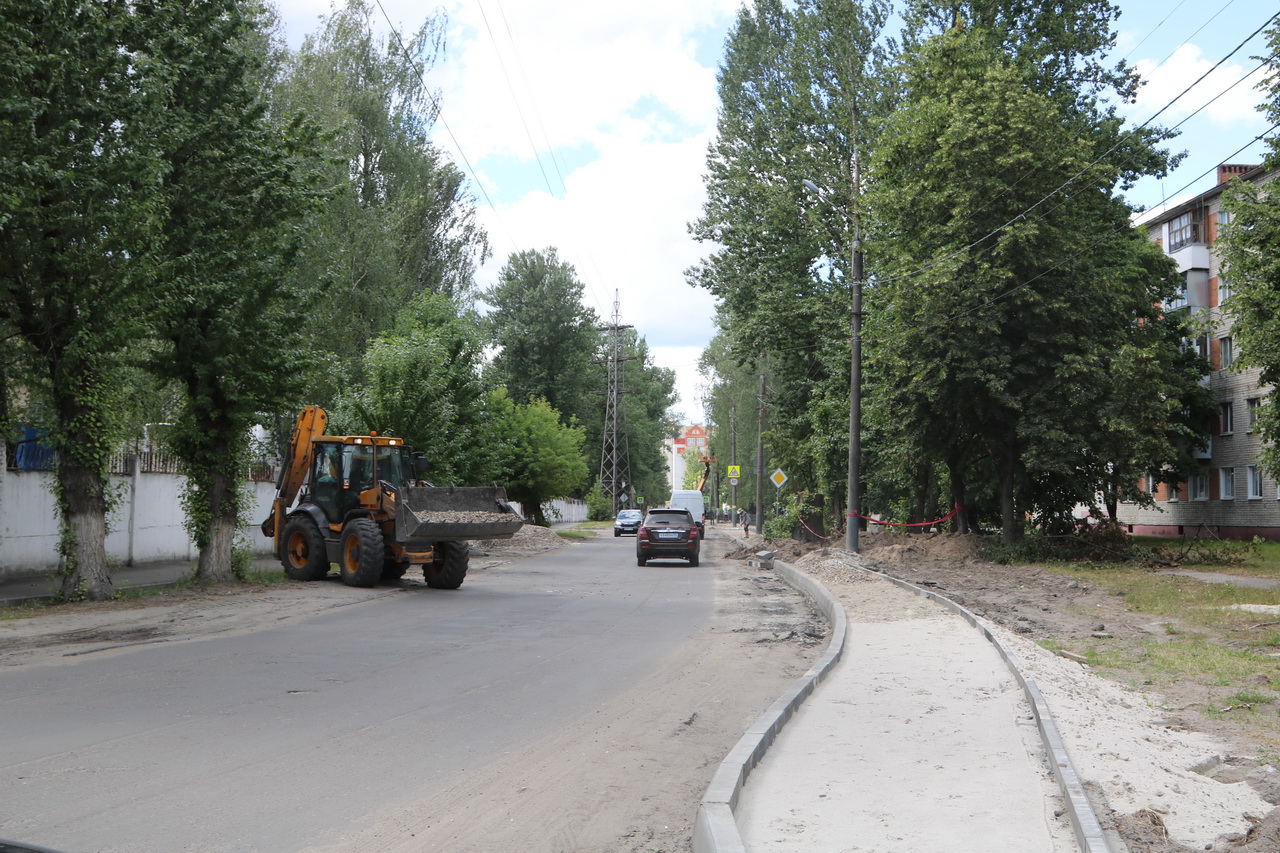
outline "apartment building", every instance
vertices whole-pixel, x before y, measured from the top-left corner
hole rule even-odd
[[[1193,343],[1207,358],[1212,369],[1202,382],[1212,391],[1217,404],[1217,417],[1211,427],[1210,445],[1198,454],[1205,469],[1187,482],[1175,484],[1155,483],[1152,477],[1146,485],[1156,499],[1154,508],[1142,508],[1135,504],[1120,504],[1117,517],[1134,534],[1167,536],[1212,536],[1235,539],[1264,538],[1280,540],[1280,484],[1263,472],[1259,462],[1261,439],[1254,425],[1267,388],[1259,385],[1259,371],[1231,369],[1239,350],[1232,337],[1232,318],[1225,308],[1231,297],[1231,282],[1222,276],[1214,244],[1228,214],[1221,207],[1221,193],[1230,179],[1265,182],[1277,176],[1258,167],[1226,164],[1219,166],[1217,186],[1191,199],[1138,219],[1175,262],[1183,281],[1181,296],[1169,305],[1170,310],[1186,310],[1206,320],[1208,332]]]

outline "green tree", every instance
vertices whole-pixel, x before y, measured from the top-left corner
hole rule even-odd
[[[240,0],[217,0],[197,5],[163,4],[159,8],[166,37],[157,44],[153,56],[185,72],[174,80],[167,105],[167,169],[163,184],[166,208],[155,273],[154,333],[163,344],[150,361],[153,372],[183,393],[168,443],[182,460],[188,484],[184,501],[189,529],[200,552],[196,576],[202,582],[231,580],[234,537],[245,508],[244,482],[252,428],[264,411],[273,411],[297,391],[297,377],[306,364],[303,332],[310,295],[288,284],[301,220],[319,196],[311,189],[303,158],[315,156],[313,137],[299,123],[281,131],[266,121],[256,37],[262,31],[253,9]]]
[[[622,353],[630,359],[623,363],[621,374],[625,394],[621,402],[625,410],[631,479],[637,495],[645,496],[650,504],[670,488],[669,474],[662,447],[663,439],[676,433],[676,425],[669,412],[676,401],[675,383],[676,375],[673,370],[655,365],[646,340],[634,330],[625,330]],[[594,468],[599,468],[603,421],[603,405],[601,401],[598,415],[587,426],[588,446]],[[598,387],[604,391],[603,376]]]
[[[485,390],[479,370],[486,341],[480,333],[478,318],[444,294],[423,293],[402,311],[395,328],[372,341],[365,355],[365,382],[341,396],[332,418],[333,430],[353,433],[373,430],[402,438],[426,457],[425,479],[440,485],[487,485],[499,473],[489,446],[495,438]]]
[[[601,390],[603,372],[595,364],[602,338],[596,313],[582,304],[583,286],[572,266],[560,260],[554,247],[542,251],[530,250],[513,253],[500,272],[498,282],[482,294],[482,299],[494,308],[486,318],[491,337],[498,348],[491,363],[490,377],[494,383],[504,385],[515,402],[525,403],[542,397],[569,422],[582,424],[595,421],[601,408],[596,393]]]
[[[107,464],[119,436],[122,386],[117,375],[120,353],[142,332],[151,294],[145,268],[161,214],[159,186],[165,169],[162,127],[168,79],[185,73],[152,54],[160,17],[152,6],[115,2],[29,0],[0,8],[0,186],[0,319],[23,339],[22,356],[29,361],[36,425],[47,428],[47,440],[58,452],[56,483],[63,535],[59,548],[66,565],[62,593],[102,599],[112,595],[104,543],[107,506]]]
[[[880,38],[888,12],[884,4],[828,0],[807,0],[790,9],[780,2],[764,2],[742,10],[729,37],[719,75],[720,120],[707,160],[707,199],[702,217],[689,227],[695,238],[718,246],[708,259],[686,273],[691,283],[708,289],[721,300],[719,323],[725,342],[714,368],[721,377],[735,376],[736,366],[759,359],[767,351],[772,375],[770,450],[785,465],[797,488],[821,492],[832,511],[844,506],[848,437],[839,435],[847,421],[849,390],[850,257],[859,207],[859,164],[874,144],[874,120],[891,105]],[[805,193],[805,180],[825,189],[820,199]],[[739,395],[756,396],[753,375]]]
[[[317,120],[329,139],[325,155],[314,163],[322,181],[333,190],[326,207],[309,221],[296,276],[301,283],[321,285],[324,295],[308,323],[313,367],[308,378],[310,397],[325,404],[334,401],[350,381],[358,381],[369,341],[393,326],[400,308],[421,292],[441,293],[468,307],[473,296],[475,268],[488,254],[487,238],[475,220],[474,200],[465,189],[463,175],[429,139],[438,109],[438,95],[427,88],[424,75],[441,54],[445,18],[433,17],[402,47],[393,34],[380,41],[374,34],[375,5],[361,0],[350,0],[334,9],[316,35],[308,36],[300,50],[284,63],[280,81],[273,88],[273,110],[282,123],[299,111]]]
[[[873,290],[873,366],[878,375],[882,421],[919,462],[946,468],[954,502],[971,507],[977,494],[995,495],[1005,540],[1021,536],[1021,519],[1030,511],[1046,524],[1069,517],[1072,507],[1116,482],[1163,469],[1178,457],[1172,440],[1145,445],[1142,459],[1124,446],[1136,433],[1134,418],[1156,419],[1162,438],[1178,433],[1177,417],[1190,392],[1178,373],[1134,388],[1136,380],[1162,378],[1147,366],[1175,362],[1177,335],[1160,327],[1168,320],[1155,307],[1170,295],[1170,269],[1158,250],[1128,227],[1129,209],[1111,188],[1136,173],[1125,155],[1097,155],[1117,130],[1107,116],[1094,117],[1038,90],[1036,76],[993,46],[989,32],[956,28],[922,43],[906,64],[907,98],[887,124],[873,164],[872,210],[879,282]],[[1075,184],[1069,193],[1054,192],[1071,179]],[[1124,405],[1112,403],[1122,388]]]
[[[1226,307],[1234,319],[1232,334],[1238,345],[1237,369],[1258,368],[1260,382],[1272,386],[1259,413],[1258,427],[1265,441],[1263,453],[1264,464],[1272,475],[1280,479],[1280,402],[1276,389],[1280,387],[1280,197],[1274,180],[1265,184],[1234,180],[1223,194],[1223,206],[1232,216],[1223,233],[1222,248],[1223,276],[1232,282],[1233,294]],[[1274,131],[1274,125],[1280,125],[1280,73],[1273,62],[1270,75],[1262,83],[1269,97],[1258,107],[1273,124],[1273,130],[1267,141],[1269,150],[1264,164],[1272,171],[1280,170],[1280,138]],[[1280,49],[1280,22],[1268,28],[1267,36],[1272,58]]]
[[[537,525],[548,526],[541,504],[551,499],[567,495],[580,488],[588,477],[588,468],[582,454],[585,436],[582,428],[563,424],[559,413],[544,399],[536,399],[527,403],[515,403],[503,387],[490,394],[489,408],[494,421],[494,434],[501,438],[491,447],[500,472],[499,481],[504,484],[511,499],[522,503],[526,513]]]

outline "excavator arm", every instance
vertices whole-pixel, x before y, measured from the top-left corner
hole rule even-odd
[[[276,540],[277,546],[285,514],[296,498],[311,466],[314,453],[312,438],[326,434],[327,412],[317,405],[308,405],[302,411],[293,431],[277,483],[276,497],[273,502],[271,515],[261,524],[263,534]]]
[[[699,491],[704,491],[706,485],[710,477],[713,463],[716,459],[707,457],[698,460],[703,464],[704,468],[696,488]]]

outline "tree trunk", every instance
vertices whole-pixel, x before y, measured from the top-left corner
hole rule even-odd
[[[804,522],[795,533],[795,538],[802,541],[813,542],[825,539],[824,519],[825,511],[825,496],[821,494],[811,496],[812,506],[807,502],[799,518]]]
[[[1113,524],[1117,522],[1118,505],[1118,487],[1111,483],[1104,494],[1104,504],[1109,519]]]
[[[61,493],[64,519],[65,541],[61,548],[66,567],[60,595],[65,599],[84,598],[95,601],[111,599],[113,591],[105,550],[106,520],[106,495],[104,481],[97,471],[77,464],[69,458],[70,454],[61,453],[57,473]]]
[[[973,530],[969,511],[966,503],[967,497],[966,493],[967,487],[961,464],[955,458],[947,461],[953,506],[961,508],[953,519],[952,526],[952,532],[964,534]]]
[[[206,533],[207,542],[200,552],[195,579],[202,584],[226,582],[234,579],[231,556],[236,530],[236,520],[238,505],[237,479],[221,471],[213,471],[209,478],[209,518]]]
[[[1000,488],[1002,523],[1001,542],[1008,544],[1018,541],[1022,534],[1022,526],[1016,512],[1015,497],[1015,470],[1017,459],[1016,437],[1010,433],[1005,440],[1000,462]]]

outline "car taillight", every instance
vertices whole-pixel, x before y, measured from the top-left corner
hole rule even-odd
[[[689,533],[689,539],[696,539],[699,534],[699,529],[695,526],[690,528]]]
[[[637,536],[648,537],[648,532],[646,527],[640,524],[637,529]]]

